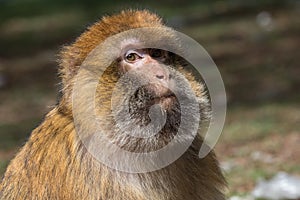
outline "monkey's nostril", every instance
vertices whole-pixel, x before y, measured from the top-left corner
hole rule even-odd
[[[164,79],[164,75],[157,75],[155,76],[159,79]]]

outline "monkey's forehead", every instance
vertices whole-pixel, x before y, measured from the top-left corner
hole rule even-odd
[[[124,38],[124,40],[122,40],[120,44],[120,48],[122,49],[122,53],[123,53],[131,49],[138,49],[143,48],[143,43],[137,38],[131,37],[133,38]]]
[[[181,41],[179,36],[177,32],[171,28],[161,26],[163,27],[152,27],[133,29],[114,35],[106,39],[105,42],[111,43],[113,46],[123,50],[136,49],[141,49],[150,48],[161,49],[173,52],[175,52],[181,49]]]

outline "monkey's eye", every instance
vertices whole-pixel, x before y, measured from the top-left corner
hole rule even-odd
[[[140,58],[140,56],[138,54],[134,53],[130,53],[126,55],[125,56],[125,60],[129,62],[133,62]]]
[[[164,56],[164,54],[163,50],[157,49],[150,49],[150,56],[154,58],[160,58]]]

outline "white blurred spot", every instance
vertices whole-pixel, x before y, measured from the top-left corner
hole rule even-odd
[[[256,18],[257,24],[263,29],[267,31],[269,31],[273,30],[274,26],[273,18],[272,17],[270,13],[266,11],[263,11],[259,13]]]
[[[244,197],[240,196],[233,196],[228,199],[230,200],[255,200],[254,197],[250,196],[242,196]]]
[[[300,178],[298,177],[292,176],[284,172],[280,172],[268,181],[264,180],[260,180],[255,188],[252,193],[253,196],[257,198],[263,198],[272,200],[289,199],[299,199],[300,197]]]

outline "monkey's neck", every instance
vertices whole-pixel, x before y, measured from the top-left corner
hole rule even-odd
[[[95,159],[87,150],[77,135],[72,118],[56,108],[48,114],[44,121],[38,128],[34,130],[29,140],[9,166],[0,187],[0,194],[7,199],[64,199],[68,200],[75,199],[104,199],[121,200],[125,199],[146,200],[171,200],[188,199],[207,200],[224,199],[220,190],[224,184],[224,180],[212,152],[205,159],[198,159],[195,145],[197,146],[202,142],[197,140],[189,150],[180,158],[175,162],[168,166],[160,170],[147,173],[133,174],[117,171],[106,166]],[[10,189],[6,189],[8,184],[10,188],[16,188],[17,193],[10,193]]]
[[[200,136],[196,136],[191,146],[177,161],[162,169],[153,172],[137,174],[124,173],[107,167],[102,163],[92,157],[85,147],[82,142],[77,140],[77,156],[79,160],[89,171],[87,180],[91,181],[84,183],[91,189],[95,189],[95,184],[100,186],[107,194],[114,193],[113,188],[119,188],[120,195],[131,195],[135,197],[120,197],[120,199],[154,200],[185,199],[210,200],[215,199],[219,200],[224,199],[221,190],[225,184],[223,176],[218,166],[218,163],[213,152],[203,159],[198,158],[198,151],[203,142]],[[174,117],[173,119],[169,119],[169,121],[161,131],[177,131],[178,121],[175,121],[179,118],[174,111],[170,117]],[[132,142],[131,144],[135,147],[137,151],[149,148],[149,150],[153,150],[153,146],[146,142],[153,142],[153,140],[136,140],[136,143]],[[131,137],[121,138],[127,145]],[[159,146],[157,141],[160,138],[156,138],[156,147]],[[131,146],[127,146],[129,150],[133,150]],[[102,184],[109,183],[110,187]],[[164,141],[159,145],[166,145]],[[111,196],[111,199],[119,199],[112,196]],[[167,139],[172,139],[170,134]],[[134,129],[130,126],[128,130]],[[132,191],[133,192],[128,194],[128,191]],[[107,127],[108,129],[112,129],[112,127]],[[101,152],[105,154],[106,152]]]

